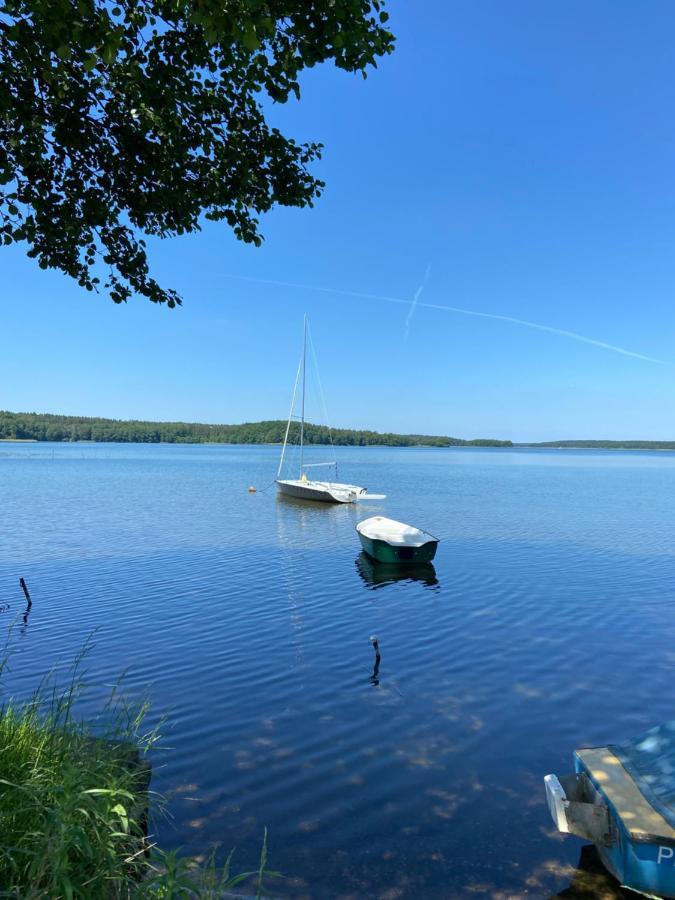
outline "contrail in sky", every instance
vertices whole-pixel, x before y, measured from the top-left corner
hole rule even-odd
[[[626,356],[661,365],[669,365],[665,361],[636,352],[570,331],[509,316],[484,312],[446,305],[414,301],[414,307],[433,309],[463,315],[501,321],[557,335],[588,344]],[[394,303],[409,306],[411,301],[402,298],[384,295],[378,295],[321,286],[229,274],[225,274],[226,277],[248,282],[294,288],[338,295],[342,296]],[[426,278],[416,294],[417,298],[426,282]]]
[[[404,342],[406,342],[408,338],[410,329],[410,325],[417,306],[419,298],[429,278],[431,270],[431,262],[427,266],[423,280],[414,295],[412,303],[405,322],[405,327]]]

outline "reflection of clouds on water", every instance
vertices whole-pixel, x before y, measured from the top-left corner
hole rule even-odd
[[[581,849],[577,867],[553,858],[545,859],[532,868],[521,873],[513,879],[513,887],[507,886],[511,878],[501,876],[498,881],[482,878],[468,879],[463,883],[456,881],[452,896],[486,898],[490,900],[518,900],[525,895],[553,900],[630,900],[635,894],[622,888],[604,867],[595,848],[591,845],[585,845]]]
[[[529,699],[540,699],[543,695],[541,691],[529,685],[521,683],[516,683],[513,687],[513,691]]]

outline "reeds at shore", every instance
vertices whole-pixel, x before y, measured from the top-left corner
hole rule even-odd
[[[94,730],[75,718],[75,703],[82,687],[77,676],[82,656],[75,663],[67,686],[57,689],[48,678],[27,702],[7,701],[0,709],[0,897],[32,898],[88,898],[215,898],[245,882],[261,897],[265,876],[279,876],[267,869],[267,834],[265,830],[259,868],[233,876],[231,869],[232,853],[223,866],[217,866],[214,853],[201,866],[179,853],[162,851],[148,832],[148,823],[164,810],[164,800],[149,790],[150,772],[148,756],[158,737],[158,729],[144,730],[147,704],[132,710],[115,689]]]

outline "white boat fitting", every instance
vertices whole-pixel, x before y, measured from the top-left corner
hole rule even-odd
[[[383,500],[386,495],[369,493],[365,487],[337,482],[314,480],[308,478],[305,470],[325,466],[334,467],[337,474],[337,462],[304,464],[304,445],[306,370],[307,341],[308,323],[305,314],[304,325],[303,350],[294,385],[290,412],[286,429],[276,481],[279,493],[299,499],[333,503],[351,503],[368,500]],[[300,424],[300,477],[296,479],[284,479],[280,477],[284,462],[299,380],[302,374],[302,398]]]

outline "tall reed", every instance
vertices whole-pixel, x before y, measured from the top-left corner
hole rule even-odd
[[[82,686],[78,672],[86,649],[76,661],[68,684],[59,690],[49,678],[26,703],[7,702],[0,709],[0,897],[90,900],[137,897],[141,898],[222,897],[223,892],[249,880],[260,898],[265,877],[279,875],[267,869],[267,834],[266,830],[259,869],[234,875],[230,874],[232,853],[222,868],[217,867],[213,854],[201,868],[175,852],[165,853],[147,836],[147,813],[149,805],[155,814],[162,811],[163,799],[148,791],[149,769],[146,757],[158,738],[158,729],[144,730],[147,705],[132,710],[116,688],[98,720],[95,734],[75,717],[75,706]]]

